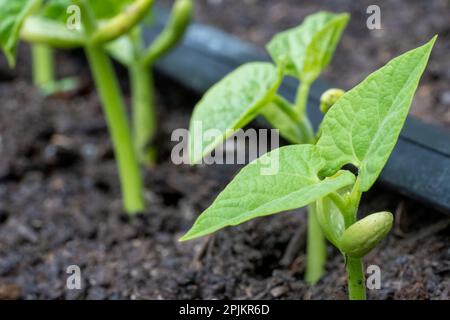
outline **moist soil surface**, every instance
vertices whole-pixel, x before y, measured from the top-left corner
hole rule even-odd
[[[304,242],[306,235],[304,229],[297,233],[303,244],[287,265],[281,263],[287,245],[301,225],[306,225],[306,215],[300,210],[255,220],[238,227],[222,230],[211,237],[180,244],[177,239],[191,226],[198,214],[210,204],[221,189],[228,183],[240,167],[221,165],[193,167],[173,164],[170,157],[172,148],[177,142],[171,142],[171,134],[174,129],[187,127],[191,110],[198,97],[162,77],[158,77],[158,99],[159,135],[155,141],[159,150],[158,165],[145,170],[146,198],[149,208],[142,214],[132,219],[123,214],[115,162],[100,104],[89,76],[85,61],[78,56],[59,55],[60,75],[78,74],[84,85],[70,94],[44,98],[30,83],[27,49],[22,48],[17,72],[9,72],[4,61],[0,63],[0,253],[0,299],[336,299],[346,299],[346,280],[343,259],[330,245],[326,275],[313,287],[303,281],[305,263]],[[396,216],[395,227],[388,237],[365,260],[366,265],[375,264],[381,268],[381,289],[369,291],[370,299],[448,299],[450,284],[449,218],[380,186],[376,186],[362,201],[361,214],[390,209]],[[81,268],[82,290],[67,290],[67,267],[75,264]],[[119,70],[121,80],[126,78],[124,70]]]
[[[297,26],[308,15],[321,10],[336,12],[350,12],[351,19],[344,33],[335,55],[323,77],[323,79],[336,86],[346,89],[352,88],[369,74],[393,58],[428,41],[435,34],[439,34],[430,62],[424,75],[410,113],[426,121],[450,129],[450,0],[385,0],[381,1],[367,0],[350,1],[318,0],[311,1],[297,0],[196,0],[196,21],[215,26],[257,45],[262,49],[269,40],[278,32]],[[366,12],[369,5],[379,5],[381,29],[368,30],[366,23],[369,16]],[[174,0],[160,0],[167,6]]]

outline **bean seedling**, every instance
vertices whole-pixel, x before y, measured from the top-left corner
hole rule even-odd
[[[395,145],[406,118],[421,76],[425,69],[435,41],[435,36],[431,41],[394,59],[370,75],[357,86],[345,93],[338,91],[327,92],[322,102],[322,110],[326,113],[315,138],[310,137],[306,144],[297,144],[280,148],[266,154],[245,166],[219,195],[210,207],[201,214],[193,226],[180,240],[186,241],[213,233],[225,227],[238,225],[255,218],[309,206],[318,225],[327,238],[343,255],[348,276],[349,299],[366,299],[366,291],[362,258],[376,246],[388,233],[392,226],[393,216],[388,212],[373,213],[358,221],[357,214],[362,194],[368,191],[378,178]],[[202,148],[196,147],[194,139],[190,140],[190,160],[196,162],[219,143],[231,135],[232,131],[246,124],[258,114],[276,114],[272,119],[287,119],[288,126],[277,125],[282,136],[305,142],[303,128],[296,133],[292,124],[294,119],[299,123],[299,114],[304,116],[305,89],[299,89],[298,102],[293,106],[276,94],[283,74],[300,74],[300,79],[308,85],[329,61],[332,51],[325,40],[336,39],[336,32],[321,32],[322,45],[316,44],[308,52],[322,52],[319,59],[307,55],[308,50],[301,50],[297,47],[307,41],[297,33],[304,28],[300,27],[293,33],[289,32],[269,43],[269,50],[278,64],[278,68],[269,63],[252,63],[244,65],[210,89],[196,108],[192,119],[205,121],[203,126],[220,128],[223,133],[211,142],[202,143]],[[262,169],[271,161],[278,161],[278,171],[271,175],[261,175]],[[346,169],[346,165],[353,165],[358,170],[355,174]],[[312,61],[316,62],[305,69],[300,69]],[[304,74],[301,70],[311,70],[310,76]],[[309,243],[307,248],[313,248],[315,243]],[[317,240],[309,236],[309,242]],[[305,39],[315,38],[310,35]]]
[[[52,15],[46,16],[39,10],[43,2],[39,0],[25,0],[11,1],[1,0],[2,7],[0,23],[0,44],[6,55],[10,64],[15,65],[15,54],[19,37],[34,44],[40,44],[60,48],[84,47],[101,100],[112,139],[122,186],[123,200],[125,209],[130,215],[144,211],[143,191],[143,185],[133,141],[127,118],[123,97],[112,65],[105,48],[106,44],[119,38],[130,31],[142,21],[153,3],[153,0],[120,1],[58,0],[46,1],[45,8],[52,7]],[[65,24],[66,10],[69,4],[76,4],[80,8],[82,27],[77,30],[68,30]]]
[[[164,29],[159,35],[148,47],[144,48],[141,37],[142,29],[140,25],[135,26],[129,33],[108,45],[108,50],[111,55],[128,68],[131,81],[133,112],[133,131],[136,151],[142,164],[149,165],[153,164],[155,160],[155,151],[152,145],[156,129],[156,121],[154,107],[154,99],[153,76],[149,70],[159,58],[170,51],[180,40],[184,34],[190,22],[192,11],[192,0],[177,0],[173,7],[169,21]]]
[[[258,115],[263,115],[273,127],[279,129],[281,135],[292,144],[314,143],[316,138],[306,112],[306,106],[310,88],[313,83],[330,62],[336,47],[349,19],[349,14],[335,14],[327,12],[319,12],[306,18],[303,23],[299,26],[276,35],[268,45],[267,48],[277,66],[267,62],[256,62],[243,65],[212,88],[195,108],[191,121],[190,136],[194,136],[193,128],[196,122],[201,122],[204,129],[219,129],[222,134],[213,141],[204,141],[199,147],[196,139],[189,139],[189,153],[191,162],[196,163],[236,130],[243,127]],[[326,260],[326,245],[324,237],[316,219],[315,206],[309,206],[307,253],[308,257],[305,277],[308,282],[313,283],[317,281],[323,273]],[[300,80],[294,105],[276,93],[284,75],[292,76]]]

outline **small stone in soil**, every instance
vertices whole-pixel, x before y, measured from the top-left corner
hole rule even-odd
[[[22,290],[21,286],[14,284],[0,284],[0,300],[15,300],[20,298],[22,291]]]
[[[446,91],[441,94],[440,99],[441,103],[445,105],[450,105],[450,91]]]
[[[272,289],[271,290],[270,292],[273,297],[276,298],[280,297],[285,294],[285,293],[289,291],[289,288],[287,286],[283,285],[284,286],[278,286]]]

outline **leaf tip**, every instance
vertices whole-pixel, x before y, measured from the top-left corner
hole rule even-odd
[[[190,231],[193,229],[189,230],[188,232],[178,239],[178,242],[184,242],[197,238],[197,236]]]
[[[433,46],[434,46],[435,42],[437,41],[438,35],[439,34],[435,34],[431,40],[429,42],[430,45]]]
[[[351,14],[347,12],[345,12],[340,14],[339,13],[338,18],[344,20],[342,21],[348,22],[350,20],[351,16]]]
[[[431,53],[432,50],[438,37],[438,34],[437,34],[433,36],[428,42],[421,46],[421,48],[426,48],[429,53]]]

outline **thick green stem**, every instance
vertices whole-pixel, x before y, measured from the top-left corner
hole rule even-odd
[[[145,65],[150,66],[158,59],[171,50],[181,39],[184,35],[190,22],[193,8],[193,4],[191,0],[177,0],[173,6],[170,18],[168,23],[161,33],[148,48],[144,54],[143,61]]]
[[[326,240],[317,217],[316,204],[314,203],[308,206],[308,226],[307,249],[307,258],[305,275],[305,279],[308,283],[313,284],[317,282],[321,278],[325,271],[325,267],[327,259],[327,247]],[[299,124],[307,139],[306,143],[313,144],[315,139],[312,127],[305,113],[300,119],[301,122]]]
[[[295,111],[299,118],[307,116],[306,115],[307,100],[309,95],[310,89],[311,84],[304,81],[303,80],[300,84],[299,89],[298,88],[295,104]]]
[[[102,47],[94,45],[87,45],[85,49],[101,99],[103,107],[112,139],[121,181],[124,206],[127,213],[132,214],[138,213],[144,211],[143,190],[143,186],[139,166],[134,148],[132,137],[127,120],[127,116],[119,85],[110,60]]]
[[[136,150],[139,160],[142,164],[149,165],[154,165],[156,153],[155,149],[152,145],[156,129],[154,98],[153,76],[150,69],[140,63],[135,61],[130,68],[131,85],[132,89],[133,119],[133,132]]]
[[[315,203],[308,206],[308,220],[307,253],[307,261],[306,266],[305,279],[308,283],[313,284],[317,282],[321,277],[325,270],[325,266],[327,258],[327,250],[325,238],[322,231],[316,215],[316,209]]]
[[[363,266],[362,258],[358,258],[346,257],[346,267],[348,278],[348,282],[349,300],[366,300],[365,277]],[[344,216],[346,230],[357,221],[357,215],[358,209],[362,194],[359,189],[360,187],[360,178],[358,177],[348,198],[347,208],[342,212]]]
[[[310,144],[314,144],[315,142],[315,138],[313,129],[308,117],[305,116],[297,120],[297,123],[302,133],[302,136],[306,138],[304,143]]]
[[[320,279],[324,272],[327,258],[327,246],[325,238],[317,217],[315,202],[308,207],[308,226],[307,249],[307,259],[305,275],[305,280],[309,283],[314,284]],[[304,81],[300,83],[294,109],[286,100],[279,96],[275,96],[274,102],[290,119],[294,121],[300,129],[303,143],[311,144],[315,144],[315,137],[314,132],[306,112],[307,101],[310,89],[310,83]]]
[[[44,44],[52,47],[65,49],[76,48],[84,46],[86,39],[84,32],[74,30],[70,30],[62,23],[39,17],[32,17],[27,18],[21,30],[21,38],[27,42]]]
[[[114,40],[127,33],[139,23],[147,14],[154,2],[154,0],[135,0],[120,13],[103,24],[99,25],[97,29],[92,33],[91,38],[92,43],[97,44],[102,44]]]
[[[366,300],[365,277],[362,259],[358,258],[352,258],[348,257],[346,262],[346,266],[348,278],[348,282],[349,300]]]
[[[33,44],[31,47],[32,54],[33,80],[34,85],[42,89],[43,89],[45,85],[52,83],[55,79],[54,64],[54,55],[52,49],[46,45],[42,44]]]

